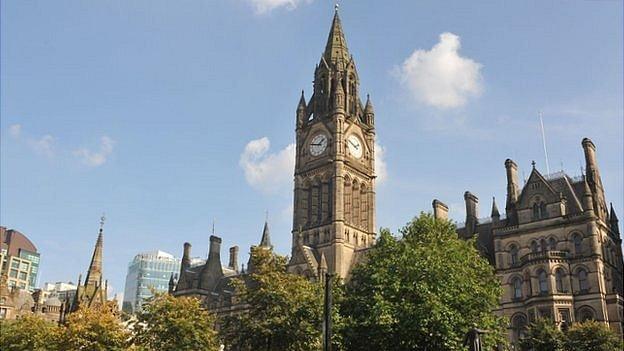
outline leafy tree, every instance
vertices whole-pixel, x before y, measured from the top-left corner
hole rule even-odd
[[[519,345],[521,350],[532,351],[563,351],[564,347],[565,335],[559,329],[551,319],[539,319],[528,326],[524,337],[520,340]]]
[[[296,351],[319,350],[321,346],[322,306],[323,292],[320,285],[312,282],[301,276],[291,274],[286,271],[286,259],[265,248],[252,248],[251,256],[252,270],[244,278],[233,280],[233,284],[237,292],[236,298],[248,306],[248,310],[240,314],[224,317],[221,322],[221,338],[234,350],[263,350]]]
[[[70,314],[59,338],[60,345],[60,349],[65,350],[113,351],[124,350],[129,346],[130,334],[123,326],[116,312],[116,307],[115,303],[108,303],[99,307],[81,308],[75,312]]]
[[[134,324],[135,335],[134,340],[136,346],[144,350],[173,351],[186,351],[203,350],[208,351],[219,350],[220,346],[215,329],[215,320],[214,316],[201,307],[198,299],[190,297],[183,297],[177,298],[167,294],[156,294],[148,303],[143,305],[143,311],[137,315],[137,320]]]
[[[622,350],[624,345],[622,343],[618,335],[607,326],[605,324],[590,320],[585,322],[573,324],[567,332],[566,335],[566,351],[613,351]]]
[[[501,289],[493,268],[480,255],[473,240],[467,241],[458,238],[453,224],[448,221],[434,219],[431,215],[422,214],[400,230],[401,238],[396,238],[387,230],[382,230],[378,241],[368,252],[365,263],[356,266],[348,283],[341,309],[345,325],[342,332],[347,350],[464,350],[462,343],[466,332],[475,326],[489,331],[484,337],[486,349],[503,342],[502,321],[491,313],[497,307]]]
[[[56,344],[56,340],[58,336],[59,330],[55,323],[50,322],[37,315],[27,314],[18,319],[10,321],[4,320],[0,320],[0,350],[11,351],[49,351],[58,349]]]

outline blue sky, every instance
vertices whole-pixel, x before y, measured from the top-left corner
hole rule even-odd
[[[334,8],[331,1],[268,0],[136,1],[3,1],[1,23],[1,225],[27,233],[42,253],[41,281],[73,280],[87,268],[102,212],[106,212],[105,241],[105,275],[115,290],[122,291],[128,263],[137,252],[160,249],[180,256],[183,242],[192,242],[194,255],[205,256],[213,220],[223,241],[222,257],[236,243],[244,254],[259,239],[267,210],[277,251],[289,254],[292,198],[292,147],[296,107],[301,89],[309,93],[314,70],[325,44]],[[623,219],[623,43],[621,1],[479,1],[342,1],[340,12],[349,47],[357,63],[363,93],[372,94],[384,176],[377,188],[377,225],[397,229],[421,211],[429,211],[433,197],[450,204],[453,219],[463,220],[463,193],[468,189],[480,198],[480,215],[489,215],[492,195],[504,204],[505,188],[504,159],[512,157],[528,177],[531,159],[546,173],[537,114],[543,112],[551,172],[564,168],[570,175],[579,175],[583,155],[580,143],[585,135],[595,142],[608,201],[612,201]]]

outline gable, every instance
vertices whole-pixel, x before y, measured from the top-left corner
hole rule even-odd
[[[517,204],[518,209],[526,208],[530,207],[535,199],[539,197],[541,201],[548,203],[559,201],[559,195],[551,186],[547,180],[534,168],[523,188],[519,197]]]

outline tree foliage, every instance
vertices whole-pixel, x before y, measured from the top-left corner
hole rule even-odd
[[[558,328],[551,319],[539,319],[528,326],[524,337],[520,340],[519,345],[521,350],[532,351],[564,351],[564,339],[565,335]]]
[[[382,230],[378,241],[369,251],[365,263],[355,267],[347,286],[341,310],[345,323],[343,334],[345,344],[349,350],[463,350],[462,344],[465,333],[474,326],[490,331],[485,336],[486,349],[502,341],[502,321],[491,313],[498,304],[501,288],[493,269],[475,248],[474,242],[458,239],[454,225],[447,221],[437,220],[427,214],[422,214],[400,230],[401,238],[396,238],[387,230]]]
[[[285,257],[277,255],[264,248],[252,248],[251,256],[252,270],[243,278],[234,280],[233,284],[238,294],[237,299],[248,306],[248,310],[242,313],[226,317],[221,322],[221,334],[228,347],[238,350],[263,350],[296,351],[317,350],[321,349],[322,302],[323,294],[320,284],[316,284],[301,276],[287,273]]]
[[[130,344],[130,334],[122,324],[116,312],[116,303],[110,302],[101,306],[85,308],[81,308],[77,311],[69,315],[65,325],[61,330],[59,341],[61,351],[62,350],[114,351],[125,350]]]
[[[566,347],[566,351],[615,351],[624,349],[624,346],[621,340],[616,333],[603,323],[601,323],[591,320],[574,324],[567,330],[565,343]]]
[[[135,335],[133,340],[136,346],[143,350],[174,351],[192,351],[196,350],[215,351],[220,347],[215,329],[215,319],[213,315],[201,307],[198,299],[191,297],[183,297],[177,298],[167,294],[156,294],[149,302],[143,305],[143,311],[137,315],[137,320],[134,324]]]
[[[37,315],[27,314],[18,319],[10,321],[4,320],[0,320],[0,350],[11,351],[45,351],[58,349],[56,344],[59,333],[59,329],[56,324],[48,321]]]

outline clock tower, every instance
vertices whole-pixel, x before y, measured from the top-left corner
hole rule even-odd
[[[359,79],[353,58],[349,53],[339,16],[336,10],[323,56],[315,68],[313,94],[307,103],[303,91],[296,113],[296,159],[294,179],[294,209],[292,239],[292,253],[288,270],[314,279],[323,277],[325,272],[334,273],[343,278],[348,278],[351,269],[365,251],[375,242],[375,144],[374,111],[369,97],[363,105],[359,95]]]

